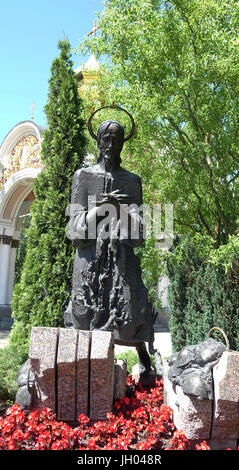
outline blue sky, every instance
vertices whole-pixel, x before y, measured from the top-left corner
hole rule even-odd
[[[67,36],[73,49],[77,46],[80,42],[93,27],[93,21],[96,16],[96,12],[103,10],[104,0],[42,0],[38,2],[30,0],[0,0],[1,23],[0,34],[0,62],[1,66],[0,79],[0,145],[8,133],[18,122],[31,119],[31,108],[34,100],[35,106],[34,121],[44,127],[46,123],[44,112],[44,107],[47,101],[48,89],[48,83],[52,61],[58,56],[59,52],[57,45],[59,40]],[[89,58],[78,55],[71,56],[76,67]]]

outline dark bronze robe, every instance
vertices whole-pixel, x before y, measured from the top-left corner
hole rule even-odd
[[[66,316],[66,326],[72,326],[78,329],[87,330],[100,329],[114,332],[115,340],[123,344],[152,341],[153,333],[153,311],[152,306],[148,301],[148,292],[142,281],[140,263],[133,250],[143,242],[143,215],[141,211],[133,211],[133,219],[138,222],[135,232],[130,224],[128,231],[112,240],[110,236],[106,239],[101,239],[100,235],[96,236],[86,224],[86,219],[89,209],[89,197],[101,201],[103,193],[108,193],[117,189],[120,193],[128,196],[131,204],[142,205],[142,187],[140,177],[120,167],[113,175],[99,171],[99,165],[93,167],[80,169],[74,175],[72,190],[71,228],[73,235],[73,242],[76,248],[73,275],[73,282],[71,307]],[[122,228],[122,222],[118,217],[116,229]]]

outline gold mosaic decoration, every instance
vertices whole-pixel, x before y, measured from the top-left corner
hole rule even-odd
[[[40,157],[40,143],[37,137],[32,135],[28,135],[21,138],[13,149],[8,159],[8,165],[6,170],[5,170],[0,178],[0,192],[3,186],[6,182],[12,175],[18,171],[28,167],[35,168],[43,167]]]

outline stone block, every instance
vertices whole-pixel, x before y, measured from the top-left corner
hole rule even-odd
[[[57,418],[60,420],[75,421],[76,417],[76,360],[78,332],[78,330],[59,328],[59,337],[57,359]]]
[[[239,352],[233,351],[224,351],[216,364],[213,365],[212,372],[213,395],[212,399],[205,399],[201,400],[191,395],[185,395],[180,385],[173,386],[172,381],[168,379],[169,366],[166,360],[164,363],[164,403],[173,409],[173,418],[176,428],[183,431],[188,439],[193,441],[205,439],[213,450],[230,448],[235,449],[237,445],[237,440],[239,437],[239,375],[238,371],[239,365]]]
[[[116,361],[115,359],[114,370],[114,400],[119,400],[125,397],[126,392],[126,388],[127,368],[127,363],[126,361],[121,359],[117,359]]]
[[[76,418],[78,418],[80,414],[88,415],[89,397],[89,383],[90,361],[91,335],[91,332],[79,330],[78,333],[78,342],[76,362],[76,379],[77,383],[76,396]]]
[[[29,352],[30,366],[35,378],[33,403],[33,407],[41,410],[46,407],[51,409],[56,414],[56,363],[58,340],[58,328],[40,327],[33,327],[31,333],[30,345]]]
[[[114,337],[112,332],[97,330],[92,330],[92,337],[90,361],[90,399],[89,412],[91,420],[105,420],[108,412],[112,412],[114,385]]]
[[[229,439],[234,440],[239,438],[239,352],[233,351],[225,351],[217,364],[213,369],[214,390],[215,398],[214,412],[212,432],[212,439],[222,440],[223,439]]]
[[[126,362],[122,360],[114,361],[114,336],[112,332],[97,330],[93,332],[62,328],[32,327],[29,355],[29,360],[20,371],[18,398],[22,406],[42,409],[46,407],[56,413],[57,419],[69,422],[75,422],[80,414],[86,414],[92,421],[105,420],[108,412],[112,412],[113,398],[120,399],[125,396],[126,388],[127,366]],[[29,389],[29,377],[31,377],[31,385]]]
[[[195,397],[184,394],[181,386],[177,385],[174,387],[168,378],[169,366],[165,360],[164,365],[164,403],[173,409],[173,420],[175,425],[178,430],[182,430],[188,439],[193,440],[201,440],[210,439],[212,411],[212,400],[206,399],[200,400]]]
[[[209,444],[210,450],[225,450],[229,448],[229,449],[233,450],[237,450],[237,440],[227,439],[223,439],[219,440],[215,439],[211,439],[207,440],[207,442],[208,446]]]
[[[188,396],[184,393],[181,386],[176,385],[176,392],[177,400],[173,408],[174,412],[174,422],[177,429],[182,430],[187,438],[191,440],[199,439],[206,440],[210,438],[211,429],[212,409],[212,399],[206,399],[200,400],[196,397]]]

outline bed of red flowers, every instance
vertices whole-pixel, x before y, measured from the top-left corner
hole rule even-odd
[[[163,380],[156,380],[156,386],[149,389],[145,388],[140,384],[136,384],[129,375],[127,381],[127,392],[125,398],[114,403],[113,412],[107,415],[107,420],[91,423],[88,417],[80,414],[77,426],[71,426],[61,421],[57,421],[55,416],[49,409],[39,410],[28,412],[22,411],[19,405],[15,404],[7,409],[5,415],[0,418],[0,450],[160,450],[211,450],[206,442],[194,445],[189,441],[181,431],[176,429],[172,419],[172,410],[163,404]]]

